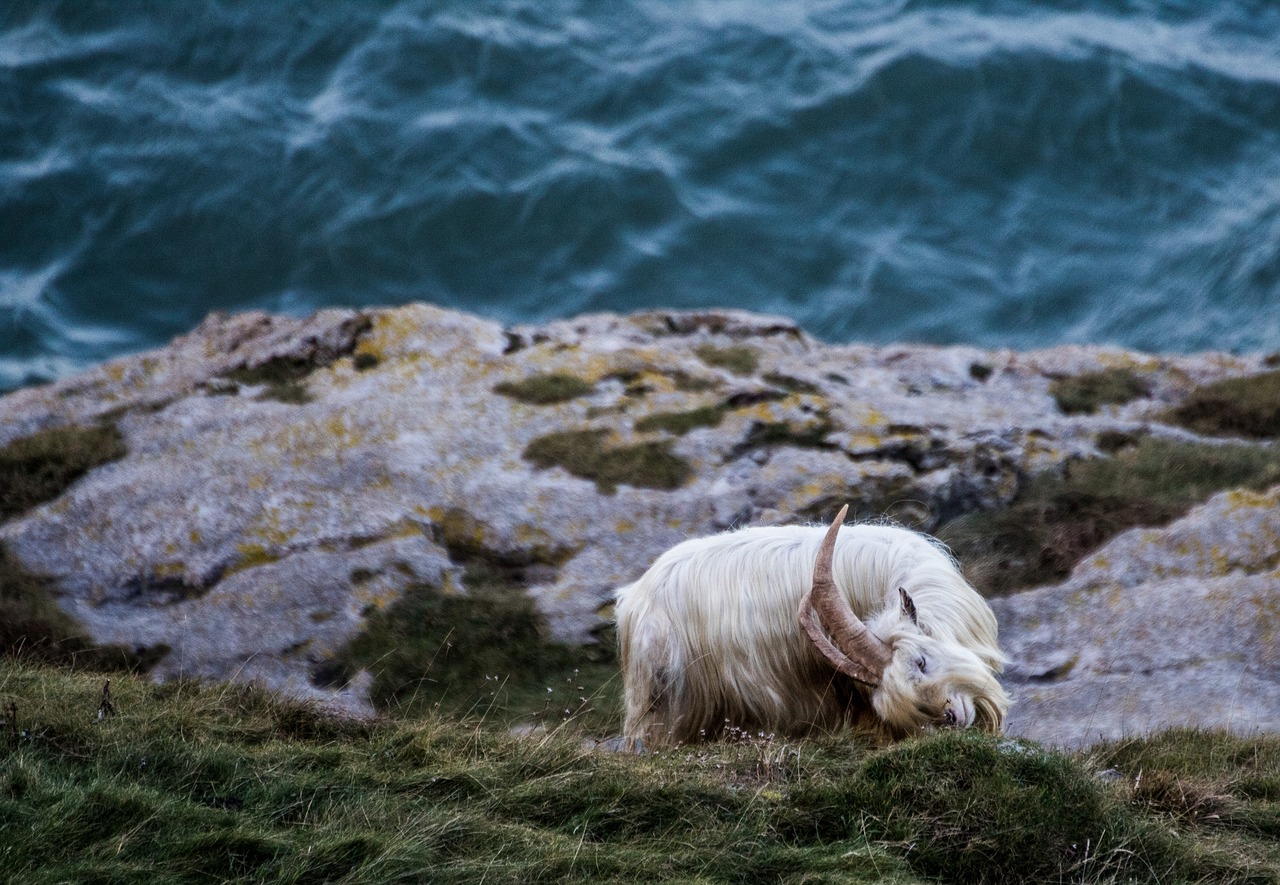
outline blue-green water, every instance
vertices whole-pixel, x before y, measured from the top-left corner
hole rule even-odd
[[[0,390],[52,378],[120,353],[156,345],[192,327],[211,309],[290,311],[428,300],[512,322],[644,307],[730,306],[790,315],[823,340],[967,342],[1020,348],[1067,342],[1112,343],[1154,350],[1280,350],[1280,4],[1267,0],[1112,2],[954,2],[617,0],[613,2],[342,2],[9,0],[0,6]]]

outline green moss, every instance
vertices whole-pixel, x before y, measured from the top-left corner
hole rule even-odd
[[[1070,462],[1061,472],[1044,472],[1026,483],[1010,506],[1000,510],[967,514],[943,526],[937,534],[950,546],[979,589],[990,594],[1001,594],[1066,578],[1074,564],[1117,534],[1132,527],[1164,525],[1216,492],[1239,487],[1262,489],[1280,481],[1280,450],[1268,447],[1194,444],[1145,438],[1109,457]]]
[[[735,450],[735,457],[752,450],[782,446],[791,446],[801,448],[831,449],[835,447],[825,439],[835,429],[826,412],[819,412],[809,421],[756,422],[752,426],[743,442],[739,444]]]
[[[815,395],[820,393],[820,389],[810,382],[780,373],[773,372],[763,375],[763,380],[788,392]]]
[[[635,421],[635,429],[639,432],[663,431],[677,435],[682,435],[694,429],[705,427],[714,427],[720,424],[728,410],[725,406],[709,406],[683,411],[675,411],[655,413]]]
[[[709,366],[725,369],[737,375],[751,375],[757,370],[759,363],[759,355],[755,348],[745,345],[736,345],[722,348],[711,344],[703,344],[695,348],[696,355]]]
[[[1253,438],[1274,438],[1280,435],[1280,370],[1252,376],[1228,379],[1201,387],[1193,391],[1182,404],[1164,415],[1167,421],[1181,425],[1201,434],[1219,436],[1239,436]]]
[[[559,567],[576,552],[575,548],[544,543],[527,544],[516,550],[499,550],[486,543],[486,530],[483,523],[463,508],[448,508],[436,524],[436,540],[447,550],[452,561],[456,563],[476,564],[484,568],[499,570],[520,581],[525,568],[531,566]]]
[[[309,338],[304,344],[308,347],[305,352],[276,356],[256,366],[242,366],[222,376],[238,385],[265,387],[257,398],[274,400],[289,404],[303,404],[311,402],[313,398],[305,383],[309,375],[355,353],[361,339],[373,329],[373,320],[369,315],[357,314],[344,321],[330,342]],[[354,356],[353,363],[356,370],[363,371],[379,364],[376,354],[361,353]],[[222,392],[218,387],[212,386],[213,392]]]
[[[687,482],[692,475],[692,468],[687,461],[670,451],[670,441],[653,441],[624,446],[609,446],[604,443],[608,432],[597,428],[556,432],[536,438],[524,450],[523,457],[539,468],[561,467],[577,477],[593,480],[603,494],[612,494],[620,484],[667,490],[678,488]]]
[[[313,399],[305,384],[305,379],[320,366],[315,360],[292,357],[275,357],[255,367],[243,367],[227,373],[224,377],[240,385],[249,386],[265,386],[264,391],[259,395],[259,399],[269,399],[289,404],[305,404]]]
[[[668,377],[670,377],[676,389],[682,392],[697,393],[705,392],[716,389],[720,384],[717,380],[694,376],[680,370],[676,370],[669,373]]]
[[[0,450],[0,521],[6,520],[35,506],[58,497],[72,484],[90,470],[124,457],[126,450],[122,437],[114,425],[84,427],[76,426],[42,431],[15,441]]]
[[[1123,404],[1148,395],[1150,391],[1148,382],[1130,369],[1114,368],[1055,380],[1050,386],[1050,392],[1064,413],[1071,414],[1093,414],[1103,404]]]
[[[533,405],[548,405],[566,402],[591,393],[594,388],[591,384],[578,377],[560,373],[545,373],[533,375],[518,382],[503,382],[494,386],[494,392]]]

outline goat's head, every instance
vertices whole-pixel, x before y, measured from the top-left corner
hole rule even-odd
[[[848,506],[836,516],[818,552],[811,589],[801,601],[798,620],[814,645],[837,670],[869,688],[872,707],[887,729],[902,736],[929,727],[979,728],[998,732],[1008,707],[1009,699],[988,665],[964,645],[930,636],[919,626],[915,604],[906,591],[900,588],[897,620],[878,622],[883,638],[875,633],[854,613],[845,596],[837,589],[831,570],[837,536]]]

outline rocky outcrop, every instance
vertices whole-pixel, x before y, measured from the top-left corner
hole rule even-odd
[[[785,320],[736,312],[605,314],[515,329],[425,304],[385,310],[322,312],[305,320],[256,314],[215,315],[167,348],[114,361],[54,385],[18,391],[0,400],[0,447],[40,431],[110,421],[125,439],[126,456],[90,472],[63,494],[0,525],[0,541],[28,570],[50,577],[62,603],[99,641],[168,648],[154,674],[253,679],[353,711],[368,709],[361,681],[337,690],[316,683],[315,670],[412,581],[464,594],[468,563],[496,563],[528,588],[557,639],[587,643],[608,619],[613,589],[637,576],[660,551],[684,538],[740,525],[828,518],[843,501],[862,519],[889,516],[929,530],[961,513],[1007,505],[1031,475],[1078,458],[1103,457],[1106,440],[1137,433],[1183,440],[1195,436],[1161,418],[1200,384],[1262,371],[1261,358],[1211,354],[1160,357],[1106,348],[1065,347],[1026,353],[960,347],[825,345]],[[1265,608],[1218,601],[1226,594],[1275,598],[1266,555],[1238,552],[1238,531],[1223,528],[1242,571],[1205,576],[1167,572],[1181,560],[1157,546],[1083,565],[1067,584],[1000,602],[1019,707],[1017,727],[1050,740],[1079,741],[1175,721],[1196,706],[1182,684],[1221,688],[1229,660],[1205,650],[1199,663],[1150,651],[1150,676],[1137,680],[1139,647],[1198,632],[1214,614],[1241,625]],[[1118,368],[1142,381],[1131,400],[1067,415],[1050,391],[1055,381]],[[1245,727],[1280,720],[1274,656],[1268,665],[1235,667],[1233,685],[1270,705],[1251,718],[1225,714],[1209,721]],[[1145,711],[1107,726],[1078,712],[1122,682],[1114,709]],[[1192,624],[1153,615],[1168,595],[1201,601]],[[1208,539],[1213,519],[1164,529]],[[1241,635],[1274,649],[1274,634],[1260,629]],[[1070,716],[1075,724],[1063,732],[1045,726]]]
[[[1137,735],[1168,727],[1225,728],[1239,731],[1280,730],[1280,487],[1265,493],[1234,491],[1220,494],[1164,529],[1131,529],[1080,563],[1066,582],[993,601],[1012,664],[1006,676],[1018,699],[1008,724],[1011,731],[1048,742],[1076,746]]]

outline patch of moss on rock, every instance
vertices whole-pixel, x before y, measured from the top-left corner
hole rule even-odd
[[[807,381],[777,372],[771,372],[763,375],[763,380],[782,389],[791,393],[798,393],[815,395],[821,392],[817,386]]]
[[[295,357],[275,357],[257,366],[240,368],[227,373],[224,377],[240,385],[265,387],[258,399],[268,399],[290,404],[299,405],[311,402],[313,398],[305,384],[305,379],[320,366],[313,360]]]
[[[539,468],[562,467],[574,476],[594,481],[603,494],[614,494],[618,485],[624,484],[636,487],[669,490],[682,487],[693,474],[692,466],[684,459],[670,451],[671,440],[649,441],[623,446],[606,446],[607,431],[599,429],[581,429],[555,432],[534,439],[524,450],[523,457]]]
[[[561,373],[540,373],[516,382],[501,382],[493,387],[495,393],[532,405],[548,405],[562,403],[591,393],[594,388],[592,384],[578,377]]]
[[[1007,509],[966,514],[942,526],[937,535],[949,545],[978,589],[991,596],[1065,579],[1076,562],[1119,533],[1132,527],[1165,525],[1216,492],[1237,488],[1264,489],[1280,481],[1280,449],[1253,446],[1198,444],[1143,438],[1117,451],[1113,457],[1074,461],[1059,471],[1046,471],[1027,482]]]
[[[737,345],[726,347],[720,347],[710,344],[701,344],[695,350],[696,355],[709,366],[725,369],[735,374],[744,376],[753,374],[759,366],[759,355],[756,349],[746,345]]]
[[[811,421],[754,422],[745,439],[734,449],[732,457],[738,457],[747,452],[759,449],[787,446],[828,450],[837,448],[825,439],[835,428],[826,412],[818,412]]]
[[[705,392],[716,389],[720,384],[716,380],[695,376],[680,370],[674,370],[668,374],[675,388],[681,392],[696,393]]]
[[[1148,382],[1132,370],[1125,368],[1114,368],[1057,379],[1050,386],[1050,392],[1065,414],[1093,414],[1104,404],[1123,404],[1150,394],[1150,388]]]
[[[446,549],[452,561],[489,569],[521,583],[528,573],[558,568],[575,554],[574,547],[535,543],[515,550],[498,550],[486,542],[486,530],[484,524],[465,509],[453,507],[447,509],[436,524],[437,541]]]
[[[716,405],[681,411],[658,412],[635,421],[635,429],[639,432],[663,431],[677,435],[682,435],[692,430],[703,427],[714,427],[719,425],[729,410],[723,405]]]
[[[500,571],[478,564],[469,567],[464,577],[466,595],[419,582],[411,584],[396,603],[370,614],[360,635],[314,675],[320,683],[344,683],[359,668],[373,672],[372,702],[384,711],[417,715],[438,709],[457,714],[490,713],[504,719],[533,718],[557,720],[567,714],[579,717],[596,712],[611,723],[616,716],[617,679],[612,647],[576,647],[546,640],[544,623],[531,598],[520,586],[507,580]]]
[[[1227,379],[1201,387],[1193,391],[1182,404],[1164,414],[1167,420],[1204,435],[1223,436],[1237,436],[1259,439],[1280,437],[1280,370],[1252,376]]]
[[[84,474],[97,467],[124,457],[126,450],[122,436],[114,425],[78,426],[47,430],[16,440],[0,450],[0,521],[6,520],[37,505],[56,498]]]

